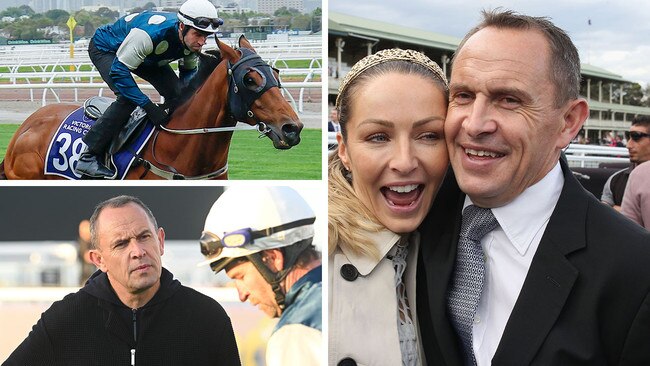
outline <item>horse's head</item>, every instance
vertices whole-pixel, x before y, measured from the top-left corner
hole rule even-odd
[[[260,132],[270,138],[277,149],[288,149],[300,143],[300,135],[303,125],[293,109],[281,93],[278,73],[262,60],[245,37],[241,36],[239,40],[239,50],[235,50],[218,40],[218,46],[224,59],[228,61],[228,76],[229,82],[228,105],[233,116],[239,121],[257,126]]]

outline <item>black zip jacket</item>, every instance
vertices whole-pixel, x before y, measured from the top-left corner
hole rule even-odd
[[[121,302],[112,289],[105,273],[97,271],[77,293],[67,295],[63,300],[55,302],[41,317],[28,336],[2,365],[8,365],[175,365],[240,365],[237,347],[230,320],[223,308],[213,299],[181,284],[175,280],[170,272],[163,268],[160,289],[148,303],[139,309],[130,309]]]

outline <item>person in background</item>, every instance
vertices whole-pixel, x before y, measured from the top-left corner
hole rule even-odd
[[[621,211],[624,215],[650,231],[650,162],[644,162],[636,167],[629,176],[628,182],[622,204]]]
[[[650,116],[638,116],[633,119],[630,129],[630,138],[627,143],[627,147],[631,165],[624,169],[617,171],[609,177],[604,186],[601,201],[619,211],[620,211],[629,177],[633,169],[638,165],[650,160]]]
[[[330,118],[328,122],[328,132],[336,132],[340,131],[340,127],[337,109],[333,108],[330,113]]]
[[[416,263],[420,243],[417,228],[429,210],[447,170],[448,158],[443,129],[447,106],[447,80],[439,66],[422,53],[413,50],[387,49],[366,57],[353,66],[340,85],[336,106],[339,112],[341,131],[337,133],[338,151],[330,156],[328,170],[329,226],[329,365],[425,365],[422,351],[429,346],[421,342],[416,314]]]
[[[79,246],[78,259],[81,266],[80,283],[83,286],[86,282],[97,269],[90,259],[91,240],[90,233],[90,220],[83,220],[79,223],[78,232],[78,239],[77,241]]]
[[[422,238],[422,272],[418,279],[426,283],[418,297],[418,311],[427,363],[453,365],[650,365],[650,281],[650,234],[616,212],[604,206],[580,185],[561,156],[563,150],[578,133],[589,114],[588,102],[579,95],[581,75],[578,51],[568,35],[546,18],[523,15],[507,10],[483,11],[483,21],[471,30],[461,42],[453,58],[449,102],[444,129],[450,160],[458,187],[455,194],[439,194],[430,214],[420,227]]]
[[[296,191],[288,187],[233,187],[227,189],[215,202],[206,218],[205,227],[200,240],[201,251],[215,274],[223,270],[234,282],[242,302],[248,301],[272,318],[279,318],[266,347],[266,365],[271,366],[298,365],[320,365],[322,357],[322,270],[320,254],[313,245],[315,215],[311,208]]]
[[[173,365],[240,365],[238,350],[230,320],[223,308],[213,299],[182,285],[161,263],[164,247],[165,233],[147,206],[138,198],[130,196],[118,196],[99,203],[90,219],[91,248],[90,259],[99,269],[78,292],[68,295],[45,311],[28,336],[2,365]]]
[[[209,0],[189,0],[181,5],[178,13],[158,12],[148,11],[126,15],[113,24],[105,25],[97,29],[88,46],[89,57],[103,79],[118,98],[107,109],[82,139],[88,148],[81,156],[75,168],[78,173],[95,178],[111,178],[116,174],[110,165],[104,164],[104,156],[112,141],[126,123],[130,115],[137,106],[142,107],[147,113],[149,119],[156,125],[165,125],[169,117],[167,112],[150,100],[140,89],[133,78],[134,74],[147,81],[165,98],[170,106],[179,95],[182,83],[186,83],[195,72],[198,66],[198,53],[207,41],[207,37],[215,33],[223,21],[217,15],[217,10]],[[179,60],[179,78],[168,63]]]

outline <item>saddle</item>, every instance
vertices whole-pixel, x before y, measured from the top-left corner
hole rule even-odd
[[[110,155],[113,155],[119,151],[123,147],[128,144],[143,131],[146,125],[145,122],[146,112],[139,105],[131,114],[129,119],[116,138],[114,138],[108,151]],[[83,106],[84,110],[84,114],[88,117],[96,120],[101,117],[106,110],[115,100],[111,98],[98,96],[94,96],[86,100]]]

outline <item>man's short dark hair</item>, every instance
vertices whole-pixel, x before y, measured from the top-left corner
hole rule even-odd
[[[647,128],[650,128],[650,116],[643,115],[639,115],[634,117],[631,124],[633,126],[643,126]]]
[[[556,89],[555,106],[560,108],[566,101],[577,99],[579,95],[581,77],[580,70],[580,61],[577,49],[566,32],[556,26],[546,17],[535,17],[523,15],[509,10],[503,11],[499,8],[490,11],[482,10],[483,21],[467,33],[459,45],[452,59],[452,67],[456,57],[468,39],[480,30],[489,27],[494,27],[500,29],[531,30],[539,30],[548,41],[550,49],[550,62],[549,69],[551,73],[550,78]]]
[[[101,212],[106,208],[118,208],[123,207],[131,203],[137,204],[139,206],[144,210],[156,230],[158,227],[157,222],[150,209],[137,197],[125,195],[114,197],[100,203],[96,207],[90,219],[90,223],[91,249],[98,249],[97,226],[97,220]]]

